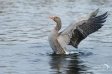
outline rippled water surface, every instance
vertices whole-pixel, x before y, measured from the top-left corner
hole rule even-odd
[[[110,0],[0,0],[0,74],[111,74],[112,72],[112,1]],[[49,45],[47,39],[49,34],[51,30],[55,26],[55,22],[48,18],[52,15],[59,16],[61,19],[63,24],[63,28],[62,29],[66,27],[72,21],[76,18],[91,12],[97,9],[97,8],[101,8],[100,9],[99,15],[107,11],[109,12],[107,20],[102,28],[97,32],[90,35],[84,40],[80,43],[78,50],[71,47],[67,47],[69,51],[74,52],[78,52],[73,54],[64,56],[65,55],[52,55],[52,50]]]

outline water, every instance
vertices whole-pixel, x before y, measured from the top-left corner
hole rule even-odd
[[[112,27],[111,23],[112,23],[111,19],[112,15],[111,16],[112,10],[112,1],[110,0],[18,0],[0,0],[0,74],[111,74],[112,72],[112,53],[111,55],[112,49]],[[72,21],[76,18],[91,12],[99,7],[100,9],[99,15],[107,11],[109,12],[109,15],[105,24],[98,32],[92,34],[80,43],[78,50],[75,49],[71,47],[68,47],[68,50],[74,52],[78,52],[78,53],[73,54],[65,56],[61,55],[52,55],[52,50],[49,45],[47,39],[51,29],[55,26],[55,22],[50,19],[49,20],[49,16],[55,15],[60,17],[62,19],[63,27],[64,28]]]

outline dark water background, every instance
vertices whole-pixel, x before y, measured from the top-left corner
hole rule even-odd
[[[112,1],[110,0],[0,0],[0,74],[111,74],[112,72]],[[68,46],[68,50],[74,52],[80,52],[74,54],[65,56],[59,55],[50,55],[52,54],[52,50],[49,45],[47,39],[51,29],[55,26],[55,22],[48,18],[52,15],[58,16],[62,19],[63,27],[64,28],[72,21],[76,18],[91,12],[97,9],[97,8],[101,8],[100,9],[99,15],[107,11],[109,12],[109,15],[105,24],[98,32],[92,34],[80,43],[78,50]]]

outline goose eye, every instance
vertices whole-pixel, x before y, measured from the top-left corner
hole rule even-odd
[[[56,17],[53,19],[56,20],[58,18]]]
[[[55,18],[57,18],[56,16]]]

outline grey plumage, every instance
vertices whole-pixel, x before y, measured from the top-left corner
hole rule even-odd
[[[96,10],[96,11],[92,13],[92,14],[88,20],[84,20],[86,21],[84,22],[80,25],[76,26],[76,29],[74,31],[76,35],[73,35],[71,39],[69,44],[70,44],[76,48],[78,47],[78,44],[90,34],[95,32],[100,29],[103,25],[104,21],[105,22],[108,15],[107,14],[108,12],[105,13],[101,15],[97,16],[96,12],[97,14],[98,12],[98,10]]]
[[[75,47],[76,48],[78,48],[79,43],[89,35],[95,32],[100,29],[103,25],[104,21],[105,22],[108,15],[108,12],[105,13],[101,15],[97,16],[97,14],[99,10],[98,8],[97,10],[96,10],[93,12],[83,17],[79,18],[72,22],[70,23],[72,24],[68,25],[69,26],[65,28],[62,32],[58,33],[58,32],[61,28],[61,21],[59,17],[51,17],[51,19],[53,19],[57,24],[56,26],[51,33],[50,37],[49,38],[49,42],[52,48],[56,54],[68,54],[68,51],[66,49],[66,45],[71,45]]]
[[[81,25],[77,26],[78,28],[77,29],[81,32],[80,30],[83,30],[83,33],[81,33],[85,36],[83,37],[86,37],[90,34],[96,31],[102,27],[104,22],[107,20],[105,20],[107,16],[107,12],[105,13],[104,14],[99,16],[95,16],[90,18],[85,22]],[[79,30],[79,28],[80,28],[80,29]]]

